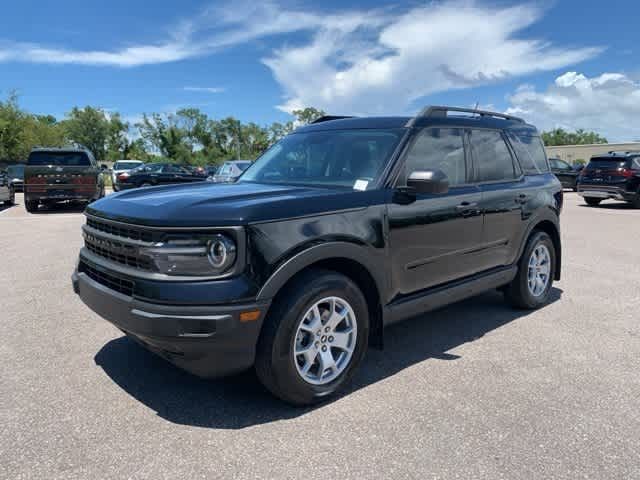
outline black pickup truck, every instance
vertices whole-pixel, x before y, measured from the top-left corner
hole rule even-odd
[[[83,149],[69,148],[39,148],[31,151],[25,170],[24,179],[25,209],[30,212],[35,212],[40,204],[51,206],[62,201],[77,201],[90,202],[105,196],[105,187],[102,172],[91,152]]]
[[[87,208],[83,247],[72,280],[75,291],[90,308],[154,352],[192,373],[205,377],[226,375],[255,366],[258,376],[272,393],[298,406],[324,400],[341,388],[353,376],[369,345],[382,346],[385,326],[491,289],[500,289],[513,307],[529,309],[540,308],[550,300],[553,279],[560,279],[561,251],[559,219],[563,200],[561,182],[551,173],[538,131],[523,120],[499,113],[431,106],[416,117],[350,118],[322,118],[293,132],[264,153],[234,184],[205,182],[125,191],[95,202]]]

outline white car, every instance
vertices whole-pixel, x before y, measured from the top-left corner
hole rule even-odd
[[[118,175],[122,173],[127,172],[142,165],[144,162],[137,160],[117,160],[114,165],[111,174],[113,189],[115,191],[119,191],[117,180]]]

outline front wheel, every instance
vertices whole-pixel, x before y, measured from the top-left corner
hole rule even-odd
[[[547,233],[540,231],[534,231],[530,237],[518,265],[518,272],[516,278],[505,288],[505,297],[513,307],[527,309],[536,309],[548,303],[551,292],[553,280],[555,275],[556,255],[555,247],[552,240]]]
[[[313,269],[300,275],[280,294],[271,308],[265,321],[257,347],[256,372],[262,383],[276,396],[289,403],[296,405],[310,405],[326,399],[343,387],[352,376],[361,362],[367,349],[369,325],[369,315],[366,300],[357,285],[346,276],[327,270]]]
[[[590,206],[597,206],[601,203],[602,199],[593,197],[585,197],[585,202]]]

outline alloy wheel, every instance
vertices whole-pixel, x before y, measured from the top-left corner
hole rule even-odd
[[[534,249],[531,254],[528,264],[528,274],[527,283],[529,291],[534,297],[540,297],[545,291],[550,281],[551,265],[551,256],[549,250],[545,244],[539,244]]]
[[[357,323],[353,309],[346,300],[335,296],[321,299],[313,304],[304,315],[299,323],[295,336],[294,353],[294,362],[298,373],[305,382],[315,385],[323,385],[331,382],[344,372],[350,363],[356,346],[357,336]]]

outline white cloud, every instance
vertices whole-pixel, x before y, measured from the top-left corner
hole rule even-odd
[[[188,92],[203,93],[209,93],[214,94],[221,93],[225,92],[226,89],[222,87],[201,87],[187,86],[183,88],[183,90]]]
[[[622,73],[606,73],[590,78],[577,72],[568,72],[558,77],[545,91],[538,91],[531,85],[521,85],[514,94],[509,97],[510,107],[506,113],[523,116],[539,128],[545,130],[560,127],[572,130],[582,128],[595,131],[605,136],[611,141],[627,141],[640,139],[640,83]]]
[[[436,92],[477,86],[535,72],[563,68],[595,56],[602,50],[597,47],[563,48],[529,36],[525,30],[543,16],[543,10],[527,3],[509,7],[488,6],[471,0],[447,0],[406,8],[396,6],[382,9],[321,10],[290,8],[269,1],[253,2],[244,0],[208,7],[192,18],[182,21],[167,35],[167,39],[154,44],[128,46],[122,49],[86,51],[31,44],[0,44],[0,62],[12,61],[128,67],[171,62],[207,55],[244,43],[269,38],[269,46],[276,42],[282,46],[268,53],[263,60],[283,90],[283,110],[288,111],[300,106],[312,105],[333,113],[367,114],[404,112],[412,101]]]

